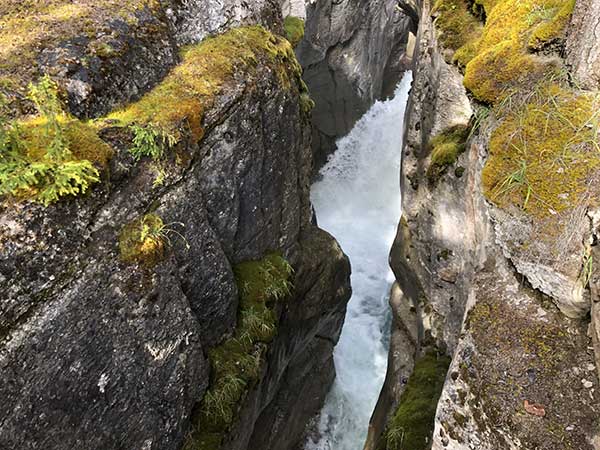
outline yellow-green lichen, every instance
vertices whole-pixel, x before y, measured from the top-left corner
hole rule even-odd
[[[210,108],[216,96],[226,90],[234,81],[235,74],[243,73],[246,78],[252,74],[260,63],[272,64],[283,86],[289,89],[293,79],[296,83],[300,76],[301,71],[289,42],[282,38],[277,38],[260,26],[233,29],[219,36],[208,38],[197,45],[187,48],[182,55],[182,62],[157,86],[138,101],[119,111],[112,113],[109,117],[117,120],[124,124],[152,125],[177,136],[183,127],[188,127],[194,140],[199,140],[203,137],[204,131],[202,123],[205,111]]]
[[[195,415],[192,425],[192,430],[184,446],[184,450],[220,450],[222,440],[234,421],[239,407],[250,387],[258,380],[267,346],[276,334],[277,320],[273,309],[277,301],[282,301],[291,294],[293,270],[280,253],[270,253],[260,260],[241,263],[233,267],[240,296],[238,322],[233,336],[208,352],[211,365],[210,385]]]
[[[303,19],[297,17],[291,16],[287,16],[284,20],[284,25],[285,35],[287,39],[293,47],[296,47],[304,37],[305,29],[305,23]]]
[[[450,358],[431,351],[417,361],[404,391],[401,396],[398,407],[389,422],[378,450],[424,450],[430,447],[434,424],[435,414],[439,397],[440,397],[450,362]]]
[[[595,196],[594,175],[600,167],[599,126],[599,99],[596,94],[583,93],[552,83],[545,83],[537,88],[536,92],[523,104],[510,110],[499,126],[492,133],[489,146],[489,157],[482,173],[482,182],[486,196],[499,206],[517,205],[529,214],[539,218],[551,217],[577,206],[586,198]]]
[[[469,126],[459,124],[451,127],[443,131],[430,140],[429,146],[431,150],[431,160],[427,171],[428,180],[433,183],[446,171],[447,167],[455,163],[458,157],[466,149],[466,143],[469,133]]]
[[[439,33],[438,38],[444,47],[454,52],[452,60],[458,60],[460,65],[464,67],[469,60],[475,55],[475,49],[473,43],[478,41],[481,36],[483,26],[477,17],[475,17],[472,13],[467,0],[437,0],[433,8],[432,13],[436,18],[434,23]]]

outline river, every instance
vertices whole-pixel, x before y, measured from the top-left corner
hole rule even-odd
[[[335,349],[334,356],[337,376],[321,413],[319,427],[320,441],[308,440],[305,450],[362,450],[367,433],[369,420],[378,398],[386,373],[390,319],[388,300],[390,288],[394,278],[388,264],[388,256],[400,217],[401,207],[399,182],[404,112],[412,75],[407,74],[399,84],[392,99],[375,103],[346,136],[337,141],[337,150],[320,172],[322,178],[312,186],[311,197],[320,227],[334,235],[351,261],[353,294],[349,304],[340,340]]]

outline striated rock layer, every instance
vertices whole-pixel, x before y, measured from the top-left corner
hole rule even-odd
[[[131,154],[132,131],[113,118],[98,121],[99,136],[113,154],[88,196],[62,199],[50,206],[4,197],[0,208],[0,449],[180,449],[190,429],[190,419],[211,381],[207,351],[232,333],[237,323],[238,290],[232,268],[240,262],[262,258],[267,252],[280,251],[295,270],[292,296],[276,310],[279,330],[268,348],[259,381],[249,389],[237,409],[235,419],[223,437],[223,449],[265,448],[286,450],[302,439],[306,422],[319,408],[334,375],[332,350],[338,338],[350,293],[348,260],[332,237],[312,224],[308,182],[312,166],[309,118],[297,64],[289,43],[260,27],[233,30],[225,41],[211,41],[216,49],[221,42],[237,42],[221,49],[232,62],[212,69],[220,77],[217,91],[199,92],[192,78],[181,99],[170,98],[154,106],[152,120],[176,119],[175,144],[159,162],[146,158],[136,161]],[[113,106],[145,95],[133,107],[137,121],[173,78],[195,72],[180,64],[177,74],[160,80],[179,59],[178,46],[243,23],[262,23],[275,31],[282,29],[279,10],[270,2],[225,2],[206,8],[205,2],[179,2],[175,5],[150,2],[135,9],[127,25],[144,28],[153,38],[147,42],[108,15],[105,23],[96,8],[90,23],[102,22],[100,35],[127,41],[127,52],[104,56],[99,67],[73,55],[69,67],[47,56],[53,52],[89,52],[89,43],[72,28],[73,36],[58,36],[59,41],[44,40],[40,57],[68,70],[59,74],[42,64],[28,75],[33,80],[43,71],[51,72],[66,90],[72,112],[82,116],[103,114]],[[119,246],[123,231],[149,213],[162,218],[164,249],[158,261],[124,261]],[[6,89],[14,107],[22,99],[23,115],[30,107],[18,89]],[[158,36],[162,33],[172,47],[163,46]],[[178,102],[181,108],[198,105],[182,112],[171,107]],[[144,25],[156,21],[164,24],[157,28]],[[84,50],[72,46],[70,42],[84,43]]]

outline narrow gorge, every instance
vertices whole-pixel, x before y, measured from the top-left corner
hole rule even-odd
[[[600,0],[541,0],[0,0],[0,415],[0,450],[600,450],[600,282],[598,240],[600,233]]]

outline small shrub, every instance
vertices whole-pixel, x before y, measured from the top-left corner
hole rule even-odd
[[[304,37],[305,29],[305,23],[303,19],[297,17],[291,16],[287,16],[284,20],[284,27],[286,39],[290,42],[293,47],[296,47]]]
[[[22,122],[10,121],[0,117],[0,195],[9,194],[18,197],[31,199],[47,206],[65,196],[82,194],[86,192],[92,184],[99,181],[99,171],[90,160],[74,154],[71,147],[76,147],[78,151],[86,145],[98,146],[98,159],[103,158],[110,152],[107,147],[88,126],[68,117],[63,111],[58,97],[57,86],[47,75],[36,85],[30,85],[29,96],[37,108],[40,118]]]
[[[139,160],[143,157],[149,157],[156,161],[163,159],[165,149],[176,145],[176,137],[171,133],[161,130],[159,126],[151,124],[144,126],[134,124],[129,126],[134,135],[132,142],[132,146],[129,151],[133,156],[135,160]]]
[[[589,286],[593,272],[593,255],[588,255],[590,256],[586,256],[582,272],[582,278],[581,276],[583,288],[587,288]]]

